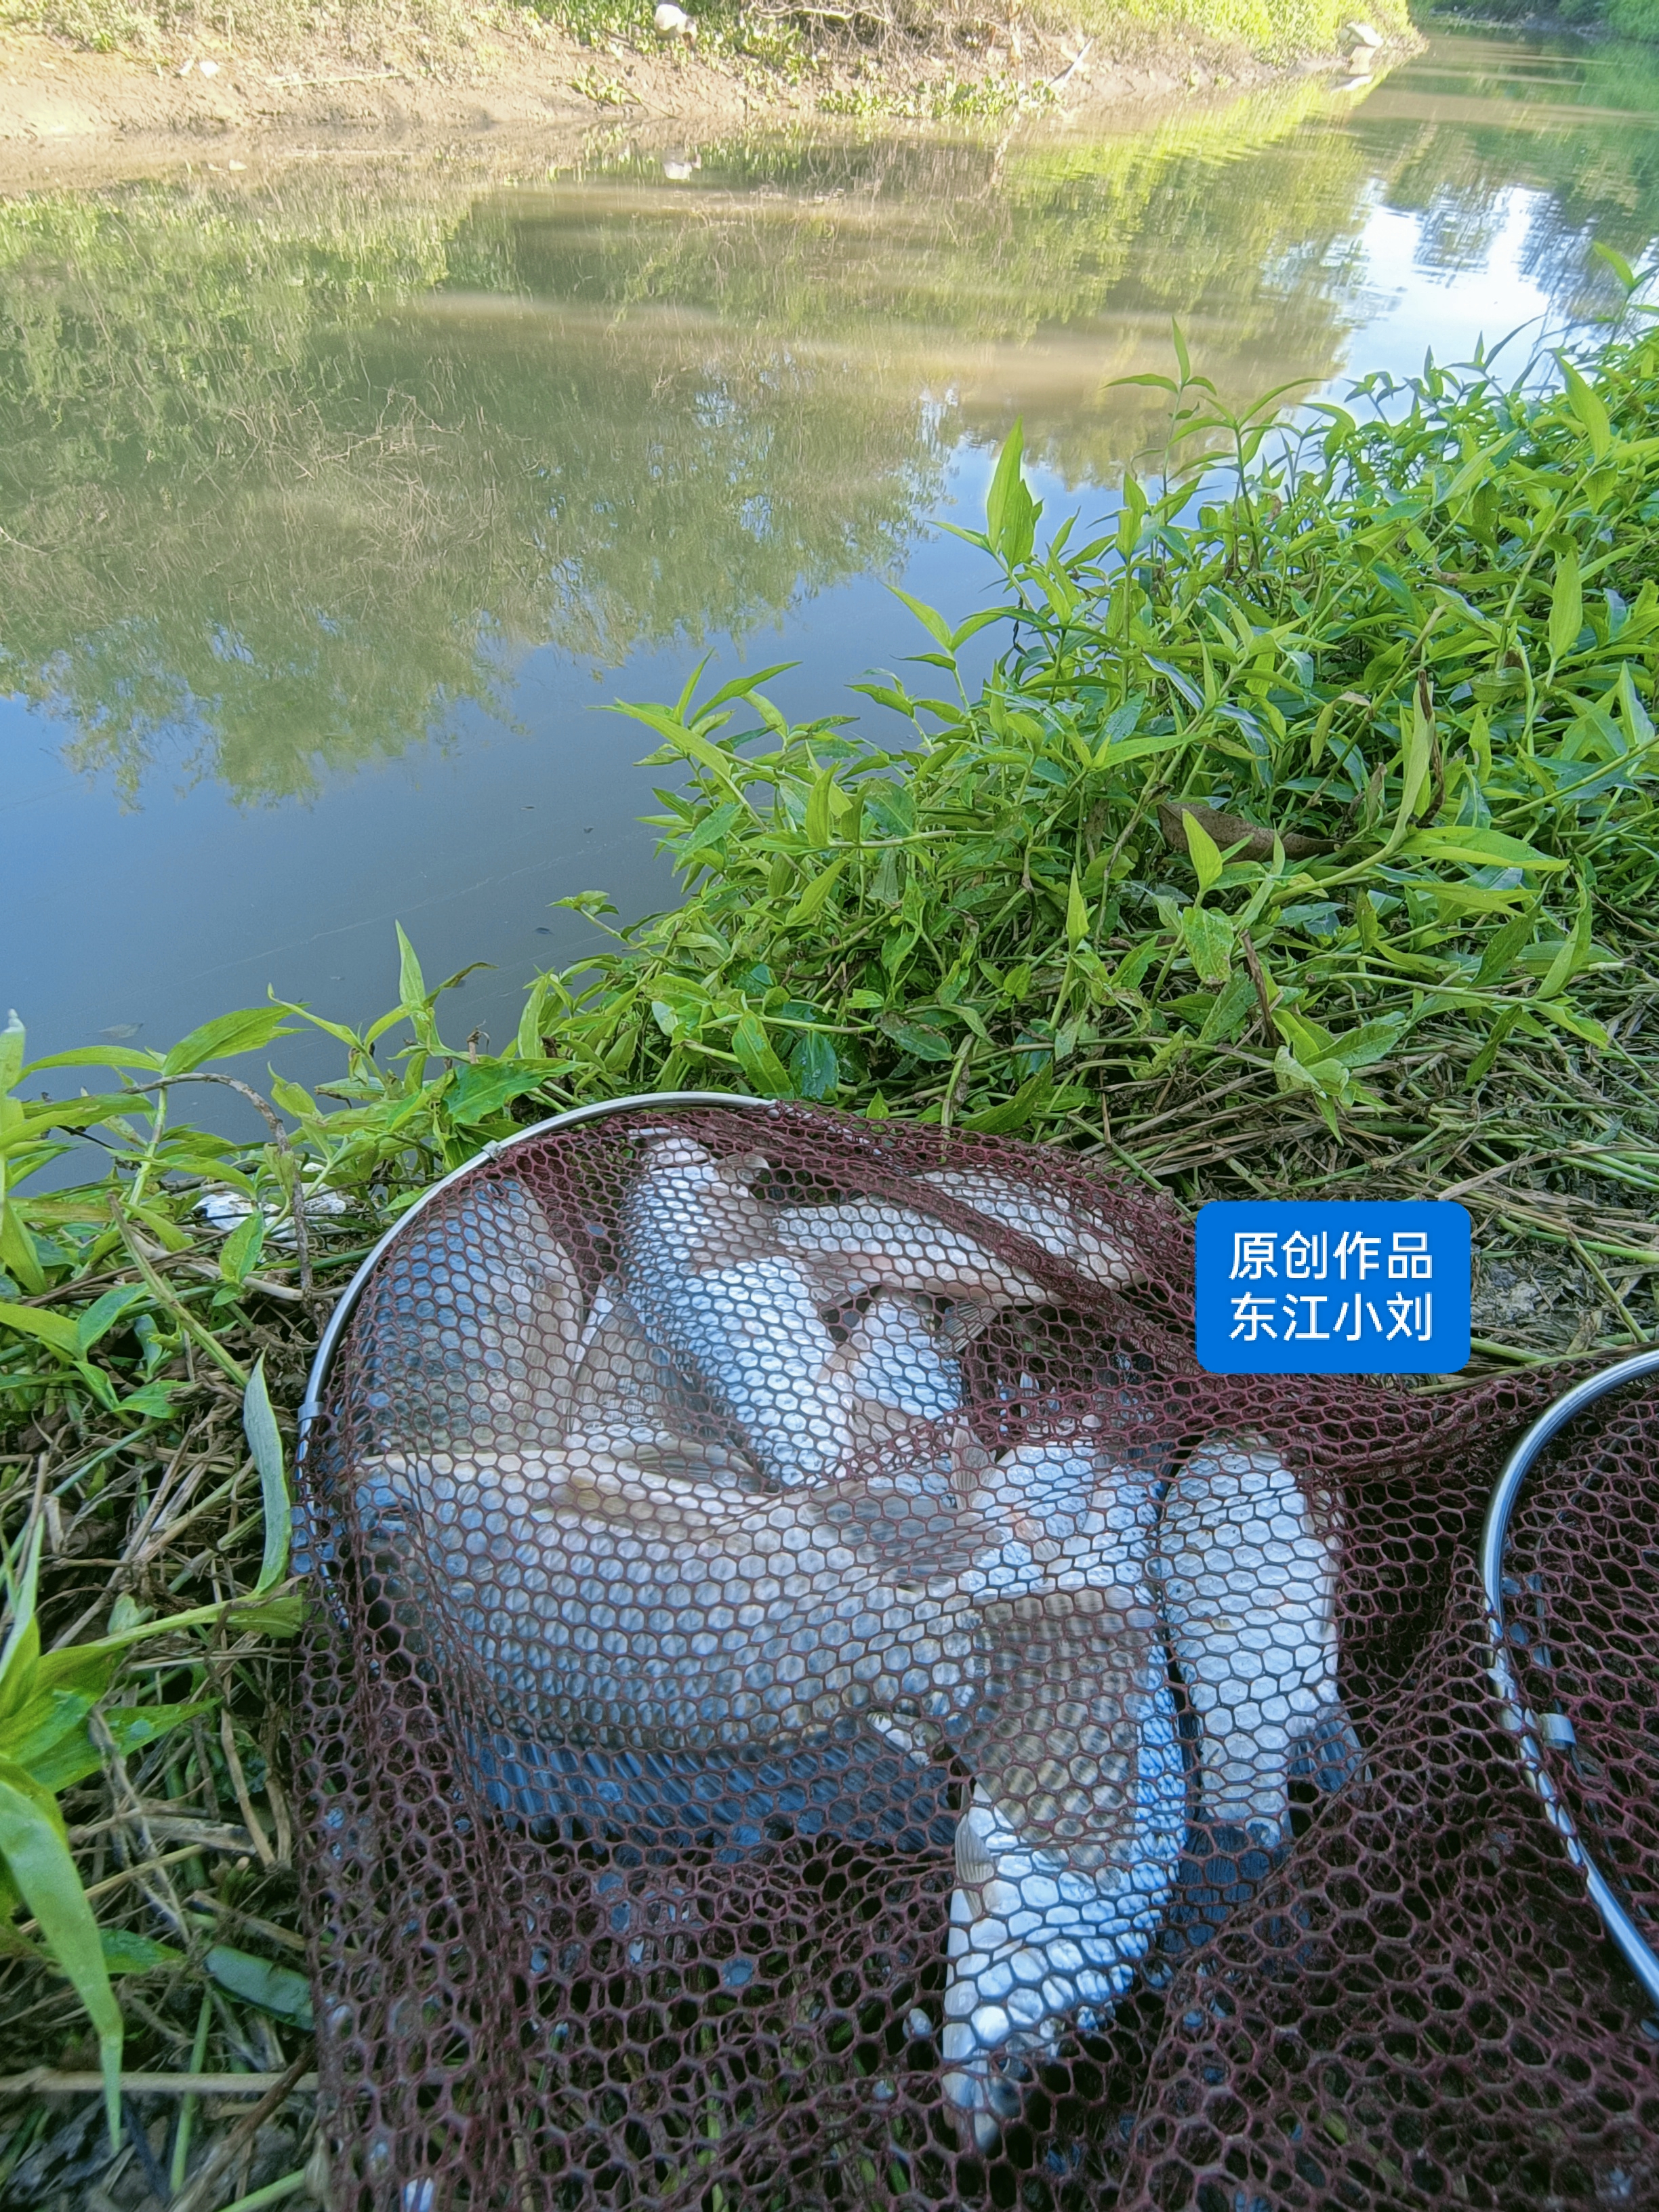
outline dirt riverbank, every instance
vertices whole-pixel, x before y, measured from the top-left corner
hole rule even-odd
[[[516,7],[461,21],[382,15],[370,33],[307,41],[301,58],[258,56],[226,40],[189,39],[168,54],[91,53],[36,33],[0,36],[0,192],[191,167],[228,171],[303,152],[431,150],[449,143],[521,152],[538,167],[575,160],[596,132],[623,131],[665,151],[754,122],[777,125],[817,117],[941,122],[1047,118],[1065,127],[1107,129],[1157,106],[1228,94],[1277,74],[1243,52],[1213,42],[1163,40],[1104,52],[1097,42],[1028,32],[1016,54],[993,40],[948,52],[797,53],[784,67],[740,52],[697,52],[644,33],[583,41]],[[1341,73],[1346,65],[1335,57],[1300,65]]]

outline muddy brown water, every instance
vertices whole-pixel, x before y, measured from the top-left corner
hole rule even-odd
[[[1340,393],[1353,372],[1454,360],[1521,325],[1516,368],[1540,329],[1583,325],[1612,303],[1597,240],[1638,263],[1659,234],[1659,53],[1456,34],[1375,84],[1314,76],[1097,137],[1033,130],[996,139],[823,132],[704,143],[665,162],[617,135],[581,171],[481,180],[453,159],[289,162],[251,179],[203,174],[0,201],[0,632],[8,917],[0,987],[44,1051],[109,1038],[163,1045],[207,1016],[277,989],[337,1018],[366,1022],[396,998],[395,917],[435,976],[481,959],[447,1024],[508,1041],[528,976],[592,943],[592,926],[551,902],[593,888],[637,915],[673,896],[648,830],[647,734],[605,705],[674,695],[705,652],[712,684],[752,665],[797,662],[767,688],[788,714],[858,710],[861,730],[896,743],[903,726],[842,687],[927,644],[890,582],[960,614],[984,602],[985,566],[938,525],[977,520],[995,447],[1021,415],[1048,512],[1109,513],[1121,471],[1158,431],[1151,395],[1110,380],[1170,363],[1170,317],[1230,400],[1296,377]],[[320,1076],[333,1052],[294,1044],[291,1072]]]

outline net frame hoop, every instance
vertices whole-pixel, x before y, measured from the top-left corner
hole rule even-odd
[[[1584,1409],[1625,1383],[1659,1370],[1659,1350],[1650,1350],[1617,1363],[1565,1393],[1534,1422],[1514,1450],[1493,1489],[1481,1534],[1480,1563],[1489,1650],[1487,1671],[1504,1711],[1503,1725],[1516,1740],[1520,1763],[1613,1942],[1618,1947],[1649,2000],[1659,2008],[1659,1958],[1581,1840],[1576,1822],[1544,1762],[1544,1731],[1538,1716],[1524,1705],[1511,1662],[1504,1607],[1502,1560],[1509,1528],[1524,1480],[1547,1445]]]
[[[404,1233],[408,1224],[450,1188],[483,1166],[495,1163],[522,1144],[560,1130],[630,1110],[718,1105],[763,1110],[780,1103],[744,1094],[686,1091],[634,1094],[618,1099],[593,1102],[563,1111],[486,1145],[463,1164],[428,1187],[375,1243],[340,1295],[325,1328],[307,1376],[305,1397],[297,1412],[296,1463],[304,1461],[310,1429],[321,1412],[329,1376],[343,1336],[366,1286],[385,1255]]]

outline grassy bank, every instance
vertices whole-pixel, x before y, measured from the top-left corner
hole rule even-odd
[[[653,29],[653,0],[245,0],[233,10],[212,0],[0,0],[0,27],[46,34],[86,51],[119,52],[167,63],[198,56],[219,68],[240,61],[353,53],[431,76],[477,66],[506,40],[572,40],[621,60],[630,53],[671,57],[689,71],[702,61],[790,89],[863,57],[873,70],[872,96],[906,93],[917,64],[942,68],[959,96],[952,103],[915,104],[916,115],[989,113],[1039,102],[1061,68],[1067,82],[1084,57],[1164,65],[1178,88],[1196,60],[1215,69],[1283,64],[1338,52],[1353,11],[1340,0],[857,0],[823,7],[813,0],[713,0],[687,11],[697,19],[696,49],[661,40]],[[1406,0],[1378,0],[1369,16],[1393,43],[1414,44]]]
[[[310,2011],[294,1910],[283,1712],[298,1596],[287,1579],[283,1463],[307,1361],[334,1295],[374,1237],[432,1176],[526,1122],[580,1100],[680,1084],[757,1091],[1060,1143],[1111,1159],[1193,1204],[1211,1194],[1461,1194],[1478,1221],[1481,1361],[1530,1362],[1650,1335],[1659,1128],[1644,1024],[1654,999],[1659,591],[1649,575],[1659,501],[1659,340],[1624,333],[1544,395],[1477,371],[1397,388],[1373,378],[1298,438],[1268,433],[1271,407],[1228,418],[1185,362],[1153,386],[1165,423],[1110,533],[1092,538],[1036,508],[1009,441],[979,535],[992,601],[963,620],[917,604],[919,658],[904,675],[861,687],[895,735],[881,745],[840,714],[790,726],[765,698],[769,671],[670,705],[632,705],[665,773],[659,829],[684,878],[685,902],[530,991],[513,1048],[492,1056],[459,1044],[406,941],[398,1006],[361,1034],[291,1005],[232,1012],[161,1055],[108,1044],[30,1063],[21,1025],[0,1035],[0,1518],[8,1561],[0,1717],[0,2069],[106,2069],[127,2087],[118,2176],[94,2096],[0,2102],[0,2179],[31,2203],[103,2183],[128,2207],[175,2190],[210,2154],[195,2212],[270,2188],[311,2193]],[[340,1078],[312,1093],[258,1068],[302,1024],[338,1042]],[[213,1137],[191,1118],[199,1086],[232,1084],[257,1142]],[[227,2118],[215,2082],[232,2073],[265,2076],[274,2100],[262,2126]],[[988,680],[968,680],[959,655],[985,629],[1002,647]],[[40,1173],[79,1146],[88,1179],[48,1191]],[[201,2104],[156,2090],[155,2075],[198,2082]]]

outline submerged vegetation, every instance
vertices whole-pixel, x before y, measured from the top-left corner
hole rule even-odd
[[[921,648],[911,672],[860,687],[896,732],[881,746],[836,714],[792,726],[767,700],[768,670],[669,705],[631,704],[665,774],[657,826],[685,886],[684,903],[530,990],[514,1048],[495,1056],[445,1038],[442,998],[403,939],[400,1004],[362,1033],[290,1004],[228,1014],[163,1054],[105,1045],[28,1062],[16,1023],[0,1037],[0,1491],[7,1622],[0,1675],[0,2002],[5,2063],[125,2069],[129,2185],[161,2197],[211,2157],[210,2188],[298,2196],[307,2184],[307,2101],[216,2136],[185,2097],[151,2101],[141,2075],[263,2074],[275,2103],[307,2069],[311,2021],[293,1903],[282,1690],[299,1604],[286,1568],[284,1461],[290,1408],[331,1298],[379,1230],[436,1174],[524,1123],[580,1100],[682,1084],[799,1097],[1091,1149],[1192,1200],[1243,1191],[1460,1192],[1478,1218],[1488,1363],[1626,1345],[1651,1334],[1659,1123],[1644,1023],[1656,993],[1659,339],[1624,330],[1553,380],[1508,385],[1492,365],[1363,383],[1297,427],[1275,426],[1274,399],[1232,415],[1186,359],[1150,383],[1164,418],[1104,536],[1041,514],[1007,441],[978,535],[995,600],[961,620],[915,602]],[[102,2170],[97,2106],[0,2105],[0,2172],[33,2203]],[[319,1090],[232,1073],[305,1024],[338,1042],[343,1074]],[[193,1085],[232,1085],[260,1141],[211,1136],[189,1118]],[[981,682],[962,658],[979,637],[1001,648]],[[64,1187],[78,1147],[97,1146],[98,1176]],[[67,1094],[94,1066],[105,1089]]]

